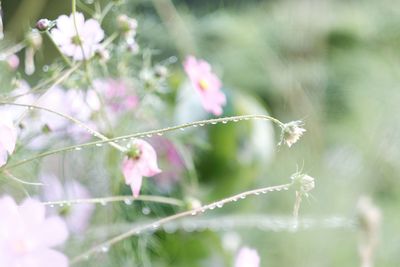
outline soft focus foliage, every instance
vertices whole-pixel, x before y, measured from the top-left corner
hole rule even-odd
[[[56,247],[71,258],[99,243],[131,228],[177,212],[254,188],[290,182],[292,173],[304,171],[316,178],[302,188],[309,197],[302,200],[300,218],[306,218],[307,225],[295,231],[288,226],[296,197],[292,191],[250,197],[196,217],[129,238],[101,251],[91,258],[89,264],[95,266],[173,266],[177,267],[234,266],[243,246],[257,250],[261,266],[358,266],[359,262],[359,238],[356,207],[359,196],[369,195],[380,208],[381,229],[376,241],[375,266],[397,266],[400,261],[399,213],[400,205],[400,122],[397,115],[400,111],[399,75],[400,59],[400,3],[391,0],[373,1],[302,0],[298,1],[193,0],[159,1],[132,0],[118,1],[78,0],[79,25],[85,40],[99,49],[84,45],[84,52],[71,42],[71,1],[30,0],[8,1],[2,0],[5,39],[0,42],[0,53],[9,52],[0,62],[0,101],[43,106],[73,117],[109,138],[213,117],[249,114],[270,114],[284,122],[302,120],[305,124],[295,128],[291,139],[281,139],[285,145],[277,147],[281,130],[264,121],[244,121],[198,127],[157,136],[140,136],[156,150],[161,173],[143,180],[140,194],[175,198],[183,201],[184,207],[143,201],[47,206],[48,214],[62,216],[70,230],[70,237],[63,247]],[[107,144],[58,153],[9,169],[14,178],[30,182],[43,182],[44,186],[24,184],[0,171],[0,195],[11,195],[19,202],[28,194],[49,201],[124,195],[132,196],[131,190],[124,182],[124,171],[133,170],[122,164],[126,155]],[[42,110],[0,105],[0,166],[9,166],[48,150],[98,140],[90,131],[66,119]],[[26,35],[40,17],[55,20],[61,16],[62,20],[50,32],[62,51],[77,69],[55,86],[50,85],[71,69],[44,33],[42,43],[35,34],[26,39]],[[219,101],[207,103],[207,86],[213,87]],[[16,52],[9,49],[21,43],[28,48]],[[96,30],[86,33],[84,29],[89,21]],[[205,60],[212,68],[195,68]],[[186,63],[189,55],[194,55],[190,68]],[[14,126],[2,122],[7,117],[14,122]],[[83,54],[92,60],[86,66]],[[121,141],[116,145],[127,145],[129,140]],[[84,260],[75,266],[88,266]]]

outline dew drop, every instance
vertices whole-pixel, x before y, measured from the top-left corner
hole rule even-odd
[[[284,187],[284,188],[282,189],[286,191],[290,189],[288,187]]]
[[[216,206],[212,205],[210,206],[209,207],[210,211],[211,210],[215,209]]]
[[[217,206],[218,208],[222,208],[224,204],[222,203],[218,203]]]
[[[103,206],[106,206],[107,204],[108,203],[104,200],[101,200],[100,204]]]
[[[159,224],[155,223],[152,225],[153,229],[157,229],[159,226]]]
[[[239,119],[234,119],[233,122],[239,122]]]
[[[259,192],[255,192],[254,195],[259,195],[261,193]]]
[[[206,124],[201,123],[203,124],[200,124],[198,125],[202,127]]]
[[[194,125],[191,127],[197,128],[199,126],[195,124],[196,125]]]
[[[247,196],[243,195],[239,197],[242,199],[245,199],[246,197]]]
[[[229,121],[222,121],[223,124],[225,124]]]
[[[54,205],[52,204],[49,206],[52,208],[54,208]]]
[[[75,150],[78,151],[82,150],[82,148],[80,147],[76,147]]]
[[[211,122],[212,125],[216,125],[218,123],[216,122]]]
[[[194,216],[198,213],[195,211],[194,211],[190,214],[193,216]]]
[[[232,201],[236,202],[238,199],[237,198],[233,198]]]
[[[64,205],[64,203],[59,203],[59,207],[63,207]]]
[[[148,138],[152,137],[152,134],[148,134],[146,135]]]
[[[268,190],[265,190],[261,191],[262,194],[264,194],[268,193]]]
[[[131,205],[133,201],[129,198],[126,198],[124,201],[125,204],[127,205]]]
[[[102,246],[101,249],[102,252],[105,253],[109,251],[109,247],[107,246]]]
[[[97,143],[96,146],[99,147],[103,146],[103,144],[99,143]]]
[[[42,68],[43,72],[48,72],[49,68],[49,66],[48,65],[44,65]]]
[[[164,134],[162,133],[157,133],[158,136],[162,136]]]
[[[184,128],[180,128],[181,131],[184,131],[186,129]]]
[[[149,209],[151,208],[145,207],[142,208],[142,212],[145,216],[146,215],[150,214],[151,210]]]

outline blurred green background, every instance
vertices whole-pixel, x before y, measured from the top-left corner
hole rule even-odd
[[[316,187],[309,199],[303,202],[300,215],[318,218],[335,215],[354,220],[357,200],[361,195],[370,195],[381,209],[384,217],[380,244],[377,252],[376,266],[400,266],[400,85],[400,2],[395,0],[335,1],[314,0],[282,1],[231,0],[173,1],[173,7],[169,1],[129,0],[121,8],[139,21],[138,43],[161,51],[155,57],[162,59],[175,55],[181,60],[188,52],[211,62],[223,81],[232,108],[226,109],[225,116],[240,113],[256,113],[256,105],[283,121],[301,119],[305,121],[307,133],[292,149],[282,147],[256,156],[250,163],[240,163],[243,142],[248,145],[246,137],[250,124],[211,127],[208,134],[212,149],[203,151],[194,158],[204,194],[200,197],[206,202],[254,187],[281,183],[299,168],[316,178]],[[358,231],[353,228],[329,229],[309,229],[293,233],[285,231],[266,231],[256,228],[234,230],[241,235],[242,244],[256,248],[261,256],[262,266],[301,267],[358,266],[359,262],[357,248]],[[231,256],[224,248],[220,237],[226,235],[225,231],[181,232],[173,234],[158,233],[154,236],[125,242],[109,254],[115,259],[102,261],[107,266],[133,266],[126,252],[131,243],[135,250],[144,245],[147,257],[134,260],[138,266],[229,266]],[[2,0],[6,33],[17,41],[22,37],[27,28],[43,17],[54,19],[61,14],[70,13],[70,0]],[[293,191],[248,199],[217,211],[213,214],[283,214],[290,215],[294,200]],[[268,136],[252,135],[254,150],[264,150],[258,144],[257,140],[274,138],[267,128]],[[40,58],[41,64],[51,62],[53,50],[49,45]],[[105,30],[115,17],[111,12],[103,25]],[[170,66],[180,72],[180,63]],[[171,76],[170,83],[174,87],[175,77]],[[280,134],[276,132],[274,142]]]

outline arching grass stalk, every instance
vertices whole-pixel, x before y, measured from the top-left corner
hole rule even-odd
[[[109,141],[109,138],[108,138],[99,132],[91,128],[84,123],[77,119],[66,114],[61,113],[44,107],[33,105],[25,104],[21,104],[9,102],[0,102],[0,105],[11,105],[18,106],[27,107],[31,109],[37,109],[42,110],[55,114],[72,122],[85,129],[92,135],[99,138],[104,141]],[[117,149],[122,152],[125,152],[125,148],[119,145],[114,142],[110,141],[109,144]]]
[[[285,126],[285,124],[278,120],[270,116],[264,115],[242,115],[240,116],[236,116],[205,120],[197,121],[164,128],[131,134],[113,138],[106,140],[95,141],[82,144],[69,146],[41,153],[33,157],[26,159],[20,161],[13,164],[4,166],[5,167],[0,168],[0,171],[11,169],[41,158],[55,154],[69,151],[80,150],[84,148],[97,145],[98,146],[112,142],[116,142],[121,140],[125,140],[137,138],[143,138],[150,137],[154,135],[162,135],[166,133],[178,130],[183,130],[187,128],[204,127],[202,126],[220,123],[237,122],[245,120],[257,120],[255,119],[271,121],[280,126],[282,130]]]
[[[276,191],[288,190],[294,183],[291,183],[261,188],[240,193],[224,199],[197,208],[172,215],[155,221],[151,223],[140,226],[134,227],[130,230],[92,248],[72,259],[71,264],[74,264],[89,258],[92,255],[99,252],[106,251],[113,245],[128,238],[141,233],[145,231],[151,230],[155,230],[162,225],[175,220],[186,217],[193,216],[204,213],[209,210],[212,210],[216,208],[222,208],[225,204],[242,200],[249,196],[254,195],[258,195]]]
[[[119,202],[123,201],[127,204],[131,204],[135,201],[155,202],[156,203],[166,204],[183,207],[184,206],[184,202],[178,199],[168,197],[148,195],[141,195],[135,199],[133,196],[116,196],[99,198],[79,199],[68,200],[54,201],[43,202],[44,205],[51,206],[60,206],[78,204],[89,204],[87,203],[95,204],[97,203],[102,204],[106,204],[112,202]]]
[[[62,72],[58,75],[54,77],[52,77],[40,83],[34,87],[29,90],[28,92],[10,96],[0,99],[0,101],[9,101],[12,99],[16,99],[23,96],[35,93],[36,92],[43,90],[47,90],[61,83],[73,73],[81,66],[81,63],[77,63],[70,68]],[[48,88],[44,87],[48,86]],[[49,86],[47,85],[52,84]]]

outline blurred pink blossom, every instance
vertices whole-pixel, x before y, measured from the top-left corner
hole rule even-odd
[[[185,61],[183,65],[186,72],[193,86],[200,96],[203,107],[206,111],[212,113],[217,116],[221,115],[223,111],[222,108],[226,103],[226,97],[221,90],[222,85],[219,79],[212,71],[211,67],[209,63],[203,60],[198,60],[193,56],[188,56]]]
[[[67,256],[51,248],[64,243],[68,237],[68,232],[65,224],[63,220],[56,216],[45,218],[45,207],[38,201],[31,199],[26,199],[19,207],[12,198],[8,196],[3,196],[0,200],[0,266],[9,267],[68,267],[68,261]]]
[[[9,155],[12,154],[15,148],[16,143],[17,139],[17,130],[14,126],[12,121],[4,114],[3,115],[0,111],[0,167],[6,164]]]
[[[159,158],[163,159],[161,163],[163,167],[163,172],[153,178],[160,188],[166,190],[170,190],[174,184],[178,181],[182,174],[184,170],[185,166],[183,159],[174,143],[168,139],[163,137],[155,137],[151,139],[151,142],[157,150]]]
[[[259,267],[260,265],[260,258],[256,250],[246,247],[242,247],[239,251],[236,257],[235,262],[235,267]]]
[[[8,65],[12,70],[16,70],[18,68],[20,61],[18,56],[14,54],[13,54],[8,57],[7,57],[6,61]]]
[[[150,144],[143,140],[137,139],[132,142],[130,146],[130,150],[127,155],[123,161],[122,171],[125,179],[126,184],[131,186],[132,192],[134,197],[138,197],[141,189],[142,181],[143,176],[153,176],[161,172],[157,164],[157,157],[156,153],[154,149]]]
[[[133,92],[129,86],[125,81],[117,79],[105,79],[103,80],[99,79],[94,81],[94,88],[100,93],[104,96],[104,100],[108,108],[110,108],[112,112],[116,113],[129,111],[135,108],[138,104],[138,99],[137,95]]]
[[[73,199],[86,199],[91,197],[90,192],[83,185],[78,182],[74,180],[69,180],[63,185],[55,175],[51,174],[45,174],[41,176],[41,180],[44,184],[43,189],[43,200],[48,201],[75,200]],[[67,206],[62,207],[62,213],[70,230],[75,233],[82,233],[88,227],[95,205],[93,204],[80,203],[75,205]]]
[[[96,127],[91,120],[92,112],[97,111],[92,108],[92,103],[88,103],[88,96],[93,94],[92,90],[84,91],[72,89],[65,90],[60,87],[54,87],[43,96],[39,100],[36,105],[47,108],[72,117],[95,129]],[[80,127],[69,120],[51,112],[40,110],[41,111],[36,111],[33,117],[29,122],[29,128],[37,131],[41,131],[45,125],[54,134],[58,135],[61,133],[67,134],[74,139],[78,139],[81,141],[85,141],[91,137],[91,135]],[[41,148],[49,143],[49,136],[45,134],[41,133],[33,139],[29,145],[30,148],[35,149]]]
[[[52,30],[51,33],[55,43],[60,47],[60,49],[65,55],[73,57],[74,60],[81,60],[92,57],[96,51],[100,47],[100,43],[104,37],[104,33],[98,21],[91,19],[85,21],[83,13],[75,13],[76,20],[76,28],[74,24],[73,15],[68,16],[64,15],[59,16],[57,20],[57,28]],[[76,29],[78,29],[79,37],[77,34]]]

